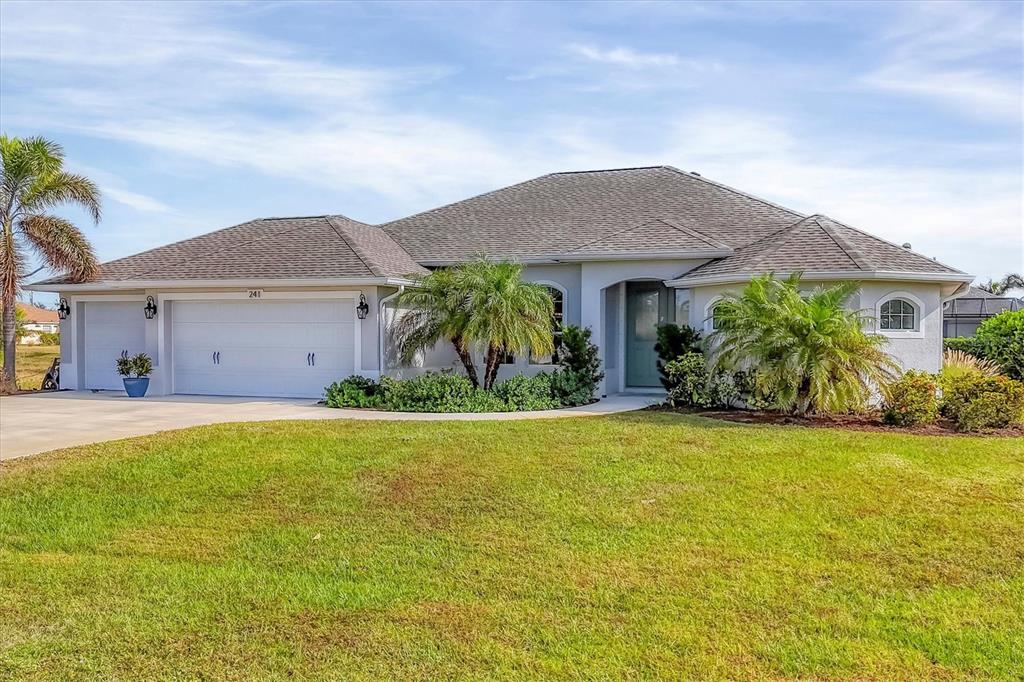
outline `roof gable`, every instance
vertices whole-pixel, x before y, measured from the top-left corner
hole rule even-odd
[[[822,215],[811,215],[738,250],[735,254],[700,266],[686,274],[682,280],[692,280],[775,271],[780,272],[806,271],[827,272],[916,272],[961,275],[958,271],[910,250],[890,243]]]

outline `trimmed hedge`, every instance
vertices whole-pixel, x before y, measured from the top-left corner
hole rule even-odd
[[[328,386],[325,392],[325,404],[335,408],[371,408],[389,411],[414,412],[463,413],[525,411],[552,409],[588,403],[593,390],[591,385],[568,370],[560,370],[553,373],[541,373],[532,377],[516,375],[496,385],[493,390],[474,388],[468,379],[458,374],[429,372],[409,379],[396,379],[384,377],[378,382],[359,376],[352,376]]]
[[[944,350],[955,350],[977,356],[979,354],[976,348],[975,338],[969,337],[952,337],[943,339],[943,346]]]

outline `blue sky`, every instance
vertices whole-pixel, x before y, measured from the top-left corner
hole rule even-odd
[[[0,3],[0,127],[9,135],[44,135],[65,145],[70,166],[95,178],[106,194],[104,221],[86,230],[104,260],[258,217],[341,213],[371,223],[385,221],[552,171],[663,164],[676,165],[802,211],[825,213],[985,278],[1023,269],[1022,3],[630,3],[626,4],[458,3],[29,3]]]

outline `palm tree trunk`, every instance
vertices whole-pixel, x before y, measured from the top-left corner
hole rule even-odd
[[[2,376],[0,376],[0,391],[5,392],[12,392],[17,389],[15,360],[16,346],[15,326],[16,322],[16,306],[15,301],[4,296],[3,307],[3,343],[4,355]]]
[[[484,382],[484,389],[489,390],[492,388],[499,368],[502,354],[502,347],[493,345],[488,347],[486,358],[486,362]]]
[[[474,362],[471,354],[465,345],[461,337],[454,337],[452,341],[457,354],[464,366],[468,377],[474,388],[479,388],[479,382]]]

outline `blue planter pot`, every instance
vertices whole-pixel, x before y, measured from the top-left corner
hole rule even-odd
[[[123,378],[123,382],[126,393],[130,397],[144,397],[147,391],[150,380],[148,377],[142,377],[140,378]]]

